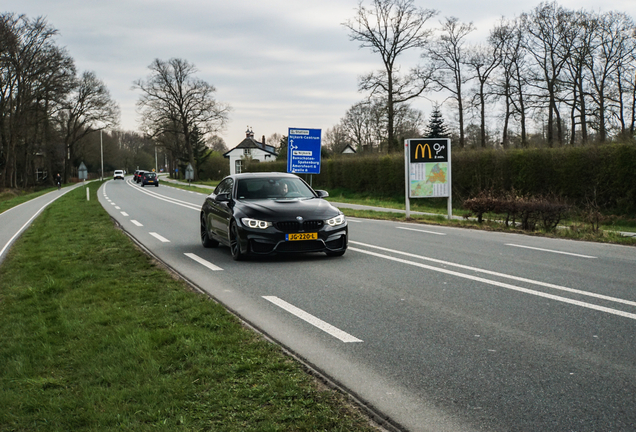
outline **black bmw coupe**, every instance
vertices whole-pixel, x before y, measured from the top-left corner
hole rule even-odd
[[[283,253],[324,252],[329,256],[341,256],[346,252],[348,231],[347,222],[342,212],[322,198],[329,196],[326,191],[314,190],[302,179],[294,174],[278,173],[242,173],[228,176],[221,181],[212,194],[207,197],[202,207],[200,218],[200,229],[201,241],[204,247],[217,247],[219,243],[229,246],[232,256],[236,260],[240,260],[249,255]]]

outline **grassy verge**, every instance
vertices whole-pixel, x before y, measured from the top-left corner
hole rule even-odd
[[[323,389],[295,362],[286,357],[278,348],[247,329],[221,306],[202,295],[189,291],[185,284],[172,278],[135,247],[124,234],[116,229],[96,198],[97,183],[90,183],[91,199],[87,203],[84,188],[66,194],[46,209],[14,246],[0,269],[0,431],[123,430],[307,431],[373,431],[364,417],[351,408],[339,393]]]
[[[165,185],[186,190],[200,193],[208,195],[212,192],[212,189],[200,187],[196,185],[214,186],[218,185],[219,181],[192,182],[191,185],[186,185],[172,182],[162,177],[160,180],[162,185]],[[183,179],[179,181],[184,182]]]
[[[26,191],[14,189],[5,189],[0,192],[0,213],[18,205],[54,190],[54,186],[50,188],[44,189],[34,192],[30,191]]]
[[[530,232],[510,227],[506,227],[503,223],[497,222],[496,219],[486,220],[480,224],[474,220],[462,219],[457,219],[449,220],[443,215],[434,216],[420,215],[413,215],[407,220],[405,214],[389,212],[385,212],[339,208],[347,216],[374,219],[400,221],[433,225],[439,225],[494,231],[567,239],[619,244],[629,246],[636,246],[636,237],[624,237],[615,230],[594,230],[589,227],[582,224],[576,224],[568,225],[564,228],[549,231],[541,230]]]
[[[512,232],[534,235],[540,235],[573,239],[636,245],[635,239],[622,236],[617,232],[636,232],[636,220],[625,217],[605,216],[606,222],[602,223],[599,230],[594,230],[591,225],[575,218],[570,218],[563,221],[561,225],[568,228],[547,232],[539,230],[532,233],[512,228],[508,228],[495,221],[504,219],[503,215],[488,214],[484,216],[485,222],[479,224],[470,220],[458,220],[448,221],[445,217],[447,213],[446,199],[412,199],[410,209],[414,211],[437,214],[441,216],[414,216],[408,221],[449,225],[461,227]],[[380,196],[369,194],[352,193],[346,190],[337,189],[329,192],[330,196],[326,199],[333,202],[339,202],[405,210],[404,196]],[[341,210],[348,216],[401,221],[406,221],[405,215],[397,213],[346,209],[342,208]],[[454,216],[463,216],[468,214],[465,210],[454,208],[453,212]]]

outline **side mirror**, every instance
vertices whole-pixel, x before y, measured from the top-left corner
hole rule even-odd
[[[323,190],[316,190],[315,192],[317,193],[318,197],[323,198],[328,197],[329,195],[329,193],[327,191]]]
[[[230,195],[226,193],[223,193],[216,195],[215,200],[218,202],[229,202],[230,200]]]

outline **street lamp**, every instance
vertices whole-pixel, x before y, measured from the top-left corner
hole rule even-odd
[[[100,141],[101,159],[101,171],[100,180],[103,181],[104,166],[103,157],[103,146],[102,131],[100,128]]]

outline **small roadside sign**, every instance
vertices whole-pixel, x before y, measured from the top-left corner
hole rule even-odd
[[[185,173],[185,179],[188,180],[194,180],[194,170],[191,164],[189,163],[186,168]]]
[[[86,180],[88,176],[87,175],[87,168],[86,166],[82,161],[78,169],[78,178],[81,180]]]
[[[288,145],[287,168],[287,173],[320,174],[321,154],[321,129],[293,128],[289,128],[288,133]]]

